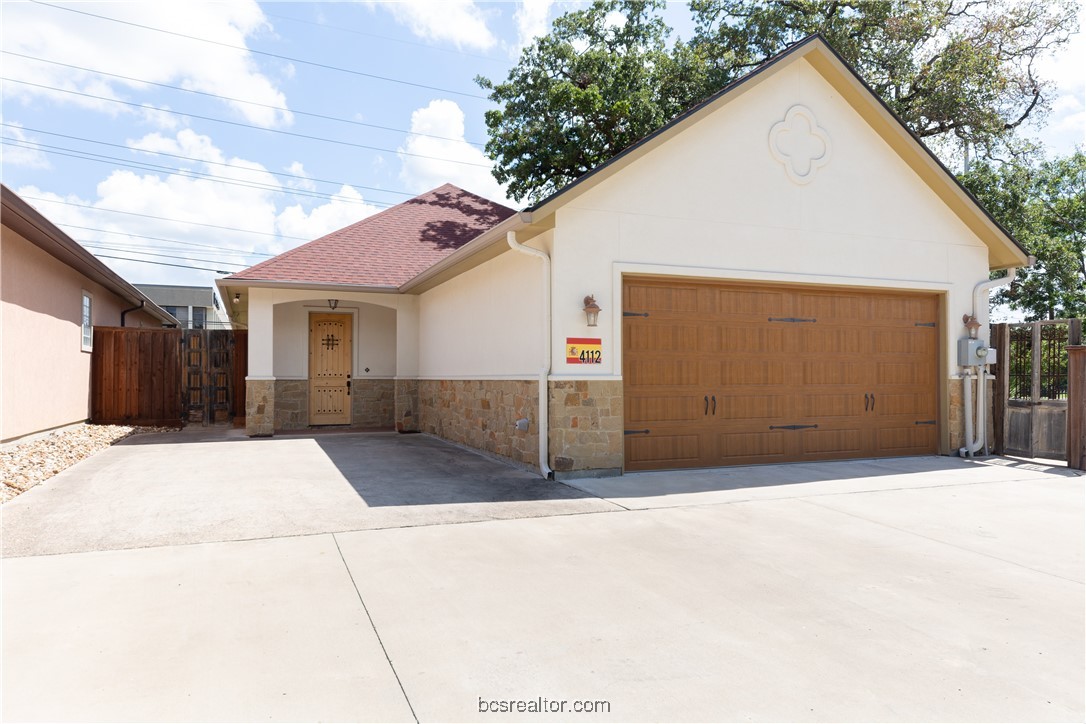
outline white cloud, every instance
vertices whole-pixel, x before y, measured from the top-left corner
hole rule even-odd
[[[399,2],[367,3],[371,8],[375,6],[387,11],[402,25],[406,27],[417,37],[427,40],[450,43],[461,49],[489,50],[497,44],[497,40],[487,25],[486,13],[471,0],[403,0]]]
[[[1039,128],[1034,123],[1031,127],[1052,156],[1071,153],[1075,147],[1086,145],[1086,74],[1082,70],[1086,65],[1086,33],[1080,32],[1071,36],[1070,41],[1055,54],[1038,61],[1038,73],[1041,77],[1052,81],[1056,89],[1050,114],[1044,127]]]
[[[4,128],[4,136],[10,139],[15,139],[19,144],[7,142],[3,144],[1,158],[3,164],[31,168],[46,169],[52,167],[47,158],[37,145],[37,140],[27,135],[25,131],[17,124],[12,123]],[[0,122],[4,121],[0,116]]]
[[[286,108],[286,97],[260,68],[249,53],[30,3],[5,3],[1,42],[8,51],[107,72]],[[271,26],[254,0],[237,0],[228,3],[156,2],[81,4],[76,9],[245,48],[247,38]],[[86,71],[9,56],[4,59],[4,76],[109,98],[127,98],[127,91],[146,90],[145,84],[102,76]],[[117,104],[5,82],[4,95],[17,98],[47,97],[57,103],[74,104],[112,114],[141,112]],[[292,113],[247,104],[222,101],[247,121],[268,128],[292,123]]]
[[[514,19],[517,30],[517,44],[514,50],[517,55],[537,38],[547,34],[550,29],[550,23],[549,18],[553,0],[522,0],[514,14]]]
[[[310,239],[315,239],[361,220],[381,210],[377,207],[363,202],[363,198],[359,192],[351,187],[344,185],[328,203],[318,206],[307,212],[298,204],[286,208],[276,218],[277,227],[283,234]]]
[[[41,212],[96,255],[137,258],[182,266],[174,267],[121,259],[102,259],[131,283],[211,284],[217,276],[215,269],[231,273],[268,258],[259,254],[276,254],[373,214],[381,209],[365,202],[358,191],[346,185],[325,201],[280,207],[290,190],[258,163],[224,154],[209,137],[184,129],[171,137],[156,132],[128,142],[129,148],[185,155],[197,160],[182,164],[215,178],[198,178],[184,174],[141,174],[127,170],[114,170],[97,184],[95,198],[65,197],[28,185],[16,190]],[[221,183],[215,179],[258,181],[265,189]],[[43,202],[37,198],[74,203],[80,206]],[[226,162],[239,168],[217,166],[204,161]],[[180,244],[142,237],[184,241]],[[182,166],[174,158],[165,163]],[[118,214],[107,209],[139,215]],[[291,167],[303,170],[299,163]]]
[[[316,191],[316,184],[309,178],[309,174],[306,172],[302,163],[298,161],[294,161],[285,171],[290,174],[301,178],[295,178],[287,180],[287,184],[293,188],[310,191]]]
[[[481,150],[464,141],[464,113],[454,101],[441,99],[431,101],[429,105],[412,113],[411,132],[430,134],[426,136],[408,135],[399,150],[402,167],[399,175],[409,191],[422,193],[445,183],[450,183],[490,199],[513,206],[513,202],[507,199],[505,190],[490,173],[491,163]]]

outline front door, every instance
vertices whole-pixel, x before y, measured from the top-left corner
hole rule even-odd
[[[324,425],[350,424],[351,409],[350,405],[351,353],[352,346],[351,331],[351,315],[345,314],[311,313],[309,319],[309,425]]]

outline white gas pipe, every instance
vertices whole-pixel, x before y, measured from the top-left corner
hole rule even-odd
[[[972,384],[973,376],[972,367],[963,367],[963,371],[960,375],[963,381],[963,399],[966,445],[958,450],[961,457],[970,457],[982,448],[987,448],[986,433],[986,406],[985,402],[988,374],[987,363],[977,367],[976,425],[974,425],[972,398]],[[1016,278],[1017,267],[1010,267],[1006,276],[991,280],[984,280],[976,285],[973,294],[973,310],[971,315],[964,315],[963,320],[970,338],[976,339],[980,325],[976,315],[979,309],[988,309],[988,295],[991,289],[1010,284]],[[1034,257],[1030,256],[1029,261],[1031,266],[1034,262]]]

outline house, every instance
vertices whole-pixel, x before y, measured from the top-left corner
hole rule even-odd
[[[953,453],[967,435],[957,341],[968,334],[962,316],[974,316],[986,337],[988,272],[1027,265],[1027,255],[819,35],[796,44],[601,166],[528,209],[515,213],[446,186],[218,282],[224,299],[237,294],[250,330],[247,432],[259,436],[302,425],[392,423],[401,431],[419,430],[567,477],[686,467]]]
[[[231,327],[230,319],[225,313],[212,287],[153,284],[135,284],[137,288],[179,321],[181,327],[185,329],[227,329]]]
[[[105,265],[7,187],[0,184],[2,207],[0,238],[0,442],[7,442],[28,435],[87,420],[90,414],[90,376],[94,326],[160,327],[177,325],[177,320]]]

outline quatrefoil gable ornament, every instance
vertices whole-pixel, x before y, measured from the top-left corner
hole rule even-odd
[[[789,178],[797,184],[807,184],[812,180],[817,169],[829,162],[831,151],[830,138],[824,129],[819,126],[811,110],[802,105],[795,105],[788,110],[783,120],[773,125],[769,135],[769,146],[773,157],[783,165]]]

